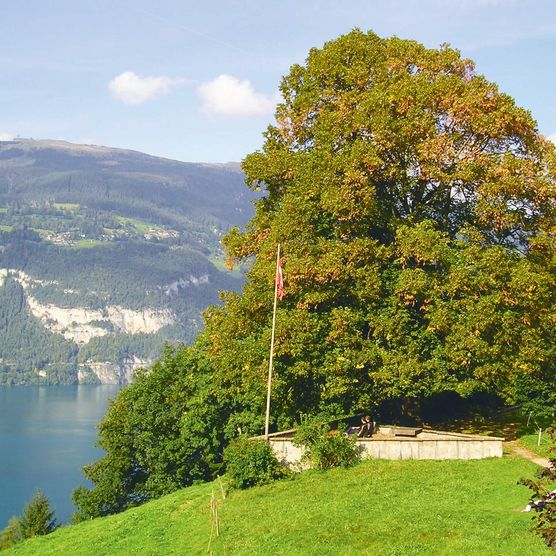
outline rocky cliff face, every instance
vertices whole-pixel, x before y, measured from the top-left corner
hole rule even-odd
[[[162,310],[147,309],[141,310],[132,310],[119,305],[108,306],[100,310],[83,307],[61,307],[51,304],[42,304],[28,292],[30,285],[46,285],[46,281],[34,279],[22,271],[11,269],[0,269],[0,287],[8,275],[20,283],[26,292],[26,301],[31,313],[41,321],[47,329],[81,345],[88,343],[94,337],[104,336],[114,329],[125,334],[155,333],[165,326],[174,324],[175,318],[171,311],[166,309]]]
[[[66,339],[71,340],[80,345],[88,343],[92,338],[109,334],[111,330],[117,330],[125,334],[152,333],[158,332],[162,327],[175,323],[172,313],[168,310],[158,310],[147,309],[140,311],[135,311],[118,305],[108,306],[102,310],[94,310],[83,307],[63,308],[51,304],[43,305],[31,296],[27,296],[26,301],[33,315],[40,319],[46,328],[53,332],[63,335]]]
[[[148,367],[153,361],[142,359],[135,357],[125,359],[119,363],[109,362],[96,362],[90,361],[80,365],[78,372],[78,380],[80,383],[93,381],[103,384],[116,384],[125,385],[132,382],[136,370],[143,367]]]
[[[41,303],[32,293],[41,287],[58,285],[55,281],[48,281],[34,278],[20,270],[0,268],[0,287],[4,286],[8,278],[21,285],[24,293],[24,303],[30,314],[37,319],[45,329],[56,335],[61,336],[76,346],[78,350],[85,348],[95,338],[108,337],[117,333],[130,336],[155,334],[165,327],[175,324],[176,318],[171,310],[147,308],[140,310],[135,310],[119,305],[111,305],[98,309],[81,306],[71,307],[62,307],[49,303]],[[129,384],[133,379],[134,373],[138,368],[147,367],[152,363],[153,359],[130,354],[122,358],[100,361],[89,358],[83,363],[78,363],[77,378],[79,383],[98,382],[104,384]],[[36,369],[35,374],[43,379],[49,375],[46,371]],[[188,284],[194,283],[194,277],[190,277]],[[73,290],[69,293],[79,293]]]

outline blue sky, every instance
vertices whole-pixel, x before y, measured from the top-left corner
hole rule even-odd
[[[556,137],[556,2],[552,0],[296,0],[241,0],[193,2],[186,0],[80,0],[27,0],[23,2],[3,2],[0,24],[0,140],[14,136],[58,139],[133,149],[185,161],[238,161],[262,144],[262,133],[271,120],[279,81],[293,63],[302,63],[309,50],[356,27],[386,36],[394,35],[419,41],[432,48],[446,41],[476,62],[477,69],[533,113],[543,134]]]

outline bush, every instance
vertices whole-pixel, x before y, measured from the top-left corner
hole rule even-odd
[[[556,490],[553,490],[556,482],[556,427],[547,431],[551,436],[554,442],[552,449],[553,455],[550,460],[550,467],[540,470],[537,476],[537,480],[521,479],[519,482],[532,490],[530,507],[534,512],[533,519],[535,523],[534,528],[543,538],[546,544],[551,548],[556,550]]]
[[[137,373],[133,384],[119,391],[99,426],[99,445],[104,451],[103,458],[84,467],[85,476],[93,483],[93,487],[80,486],[74,491],[73,500],[77,509],[73,517],[74,523],[119,512],[191,485],[196,482],[212,480],[221,470],[221,452],[224,441],[225,404],[218,395],[212,377],[212,368],[199,340],[196,348],[183,345],[167,348],[162,358],[150,370]]]
[[[289,475],[287,468],[277,461],[269,444],[261,440],[251,440],[243,437],[231,442],[224,452],[224,460],[230,485],[235,488],[243,489],[258,485],[266,484]]]
[[[325,423],[314,421],[309,421],[299,427],[293,441],[294,445],[304,448],[304,453],[302,457],[302,461],[309,464],[312,468],[321,469],[327,469],[340,466],[347,467],[355,464],[360,460],[360,456],[355,444],[357,437],[349,438],[338,431],[332,431],[329,425]]]
[[[14,515],[9,521],[5,529],[0,532],[0,550],[8,549],[9,548],[21,541],[24,540],[24,537],[20,518]]]

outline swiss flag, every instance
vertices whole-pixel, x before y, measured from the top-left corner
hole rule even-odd
[[[282,258],[278,257],[277,266],[276,279],[277,296],[281,301],[284,295],[283,278],[281,264],[281,259]]]

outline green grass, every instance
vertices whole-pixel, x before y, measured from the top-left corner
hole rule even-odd
[[[162,228],[153,224],[151,224],[135,218],[119,216],[116,216],[115,219],[123,225],[131,225],[135,230],[138,233],[144,234],[152,231],[153,230],[161,230]]]
[[[80,205],[79,204],[71,203],[53,203],[52,206],[56,209],[71,211],[75,211],[79,209]]]
[[[39,234],[39,235],[44,236],[54,233],[53,230],[48,229],[44,228],[38,228],[34,227],[36,228],[32,228],[33,230]]]
[[[46,537],[32,539],[13,548],[5,555],[161,555],[165,554],[266,555],[316,555],[321,556],[356,555],[487,555],[521,556],[550,554],[539,537],[532,533],[530,515],[521,512],[528,499],[528,490],[515,484],[520,477],[533,475],[536,466],[521,458],[506,457],[479,461],[369,461],[348,470],[338,469],[327,472],[306,472],[292,479],[245,491],[234,491],[221,501],[218,483],[201,485],[185,489],[119,515],[95,520],[59,530]],[[218,539],[211,535],[210,495],[213,489],[218,498],[221,533]]]
[[[8,225],[0,225],[0,231],[2,231],[11,232],[13,229],[13,227]]]
[[[519,441],[524,447],[528,449],[542,457],[548,458],[551,457],[555,457],[556,454],[553,451],[551,454],[550,448],[554,445],[549,435],[544,432],[541,437],[541,443],[539,447],[538,442],[538,432],[532,434],[528,434],[520,436]]]
[[[81,239],[76,241],[67,247],[73,249],[83,249],[92,248],[101,245],[106,245],[111,242],[109,242],[93,239],[88,239],[84,238],[86,239]]]

